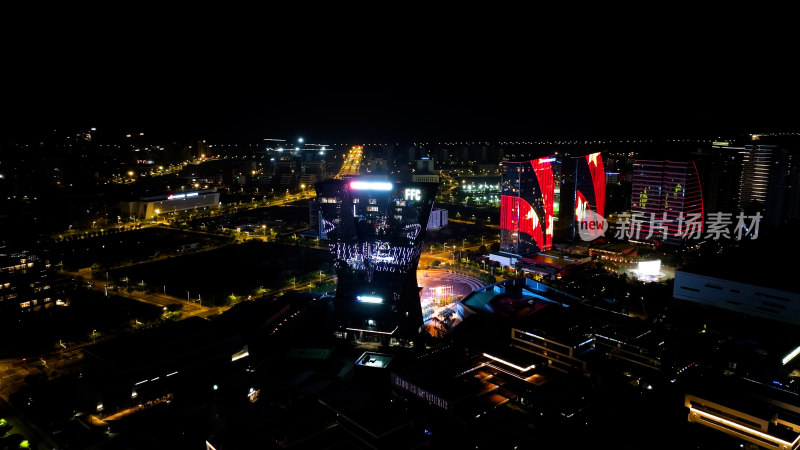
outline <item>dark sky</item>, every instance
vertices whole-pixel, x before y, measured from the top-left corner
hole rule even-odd
[[[435,52],[425,52],[426,58],[409,58],[409,53],[383,52],[380,62],[338,57],[338,53],[322,51],[299,58],[285,58],[286,52],[272,52],[269,47],[226,52],[229,47],[185,50],[191,42],[175,42],[162,46],[152,42],[147,46],[81,51],[59,46],[18,53],[6,70],[8,81],[0,99],[3,119],[2,135],[23,135],[46,128],[95,127],[125,131],[143,131],[163,138],[206,138],[231,141],[305,136],[309,142],[381,142],[438,139],[534,139],[539,137],[684,136],[773,131],[798,131],[798,88],[793,73],[765,62],[708,59],[701,52],[691,57],[668,52],[607,54],[601,49],[551,57],[530,52],[486,59],[485,52],[463,52],[438,59]]]

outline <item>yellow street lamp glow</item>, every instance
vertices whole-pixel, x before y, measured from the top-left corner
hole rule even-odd
[[[160,213],[160,209],[155,209],[155,214],[159,215],[158,214]]]

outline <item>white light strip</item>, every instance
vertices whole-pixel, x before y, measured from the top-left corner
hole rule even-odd
[[[149,380],[145,380],[141,381],[137,383],[135,383],[135,385],[139,385],[147,382]]]
[[[368,303],[382,303],[383,301],[384,300],[380,297],[372,296],[358,296],[356,297],[359,302]]]
[[[178,371],[176,371],[171,373],[170,373],[166,375],[168,377],[174,375],[178,373]]]
[[[520,330],[517,331],[521,331],[524,334],[532,337],[544,340],[546,340],[545,338],[528,332]]]
[[[487,363],[486,366],[487,367],[491,368],[504,373],[508,375],[512,376],[518,379],[526,382],[530,382],[529,380],[511,372],[498,366],[491,364]]]
[[[483,352],[483,356],[493,360],[514,368],[522,372],[525,372],[534,368],[535,368],[535,365],[533,364],[525,368],[521,367],[509,362],[493,356]]]
[[[393,332],[396,332],[399,327],[399,326],[390,332],[386,332],[370,330],[360,329],[350,328],[346,328],[346,330],[353,331],[358,331],[370,333],[380,334],[391,335],[395,333]]]
[[[782,364],[785,365],[793,359],[799,354],[800,354],[800,346],[796,348],[782,359]]]
[[[790,446],[790,447],[797,443],[800,436],[791,443],[783,440],[776,437],[751,428],[745,427],[739,424],[711,414],[692,408],[690,408],[690,412],[694,412],[707,417],[713,420],[718,421],[747,433],[752,433],[760,436],[768,440]]]
[[[245,351],[235,353],[237,354],[232,355],[232,359],[231,361],[233,362],[246,357],[249,356],[249,351],[245,350]]]
[[[371,190],[390,191],[393,187],[391,183],[387,182],[371,182],[359,181],[355,181],[350,183],[350,188],[358,190]]]

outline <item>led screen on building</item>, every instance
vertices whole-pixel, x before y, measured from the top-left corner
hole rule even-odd
[[[575,162],[575,209],[574,214],[575,226],[580,227],[581,222],[588,220],[593,221],[597,216],[604,217],[605,213],[606,177],[601,153],[597,152],[577,158]],[[598,230],[597,237],[602,233]]]
[[[552,163],[556,161],[554,157],[546,157],[524,162],[503,162],[503,175],[501,183],[502,192],[501,199],[501,250],[511,253],[521,255],[547,250],[552,247],[554,220],[555,182]]]

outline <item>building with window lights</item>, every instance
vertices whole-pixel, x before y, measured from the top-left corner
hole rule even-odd
[[[693,217],[698,221],[702,233],[705,214],[700,180],[694,162],[673,161],[638,160],[634,164],[631,204],[631,223],[639,224],[631,227],[629,240],[641,242],[657,242],[676,245],[682,242],[681,232],[678,228],[681,223],[686,223]]]
[[[158,215],[183,211],[218,207],[220,194],[215,188],[210,189],[188,192],[181,192],[158,196],[143,198],[137,201],[125,201],[121,202],[120,206],[123,217],[135,217],[141,219],[145,219],[152,218]]]
[[[61,306],[66,304],[62,298],[59,290],[53,288],[55,273],[49,262],[28,251],[6,252],[4,248],[0,247],[0,311],[9,313],[18,312],[31,312],[49,308],[57,305]]]
[[[336,295],[334,301],[334,314],[337,326],[336,335],[341,338],[396,343],[413,340],[421,332],[422,314],[416,278],[416,271],[423,239],[438,185],[431,183],[389,181],[385,178],[361,178],[330,180],[316,184],[321,233],[329,238],[329,248],[334,258],[338,279]]]

